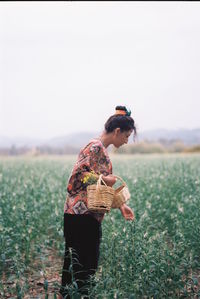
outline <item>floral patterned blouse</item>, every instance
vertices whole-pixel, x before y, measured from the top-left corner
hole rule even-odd
[[[96,218],[100,223],[104,217],[104,213],[98,213],[89,211],[87,207],[87,193],[86,186],[80,181],[84,178],[85,172],[89,172],[93,171],[98,174],[108,175],[112,173],[112,164],[109,157],[106,149],[102,142],[98,139],[93,139],[83,148],[82,148],[79,154],[78,159],[73,169],[67,185],[67,192],[68,192],[64,208],[64,213],[75,214],[89,214]]]

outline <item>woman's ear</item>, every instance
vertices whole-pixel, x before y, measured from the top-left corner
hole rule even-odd
[[[116,136],[121,132],[120,128],[115,128],[114,133],[115,137]]]

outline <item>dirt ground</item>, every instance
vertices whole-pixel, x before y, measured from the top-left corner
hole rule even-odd
[[[21,282],[21,286],[24,290],[22,298],[27,299],[40,299],[47,298],[47,294],[49,299],[56,298],[56,294],[60,287],[61,281],[61,277],[63,262],[63,258],[57,255],[55,251],[52,250],[49,254],[47,258],[43,263],[42,268],[45,270],[41,270],[41,265],[39,260],[34,262],[34,266],[27,275],[26,280],[26,285],[28,281],[28,290],[25,289],[25,279],[23,278]],[[9,290],[17,288],[15,280],[7,281],[5,273],[3,276],[3,282],[2,280],[4,291],[4,295],[0,295],[0,298],[5,299],[10,298],[19,298]],[[44,290],[46,286],[46,291]]]

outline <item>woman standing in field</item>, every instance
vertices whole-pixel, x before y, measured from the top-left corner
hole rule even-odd
[[[62,276],[62,286],[60,290],[60,298],[70,298],[69,294],[68,287],[75,280],[79,291],[79,292],[86,295],[87,293],[87,281],[91,275],[95,274],[98,265],[99,253],[99,248],[102,234],[101,223],[104,217],[104,213],[98,213],[89,211],[87,207],[87,191],[84,182],[84,178],[92,171],[98,176],[103,173],[103,179],[107,185],[112,187],[116,181],[115,177],[112,173],[112,165],[107,152],[107,147],[112,144],[117,148],[127,143],[129,137],[133,131],[136,135],[136,130],[133,118],[130,116],[131,112],[124,106],[117,106],[115,109],[115,114],[110,117],[105,124],[105,129],[99,138],[93,139],[81,150],[68,182],[67,189],[68,193],[64,209],[64,225],[65,247],[65,255]],[[128,220],[134,220],[134,214],[130,207],[124,204],[120,208],[123,217]],[[69,271],[72,258],[73,262],[73,271]]]

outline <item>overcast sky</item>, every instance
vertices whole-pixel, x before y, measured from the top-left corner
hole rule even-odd
[[[185,128],[191,129],[200,127],[200,2],[63,2],[0,2],[0,135],[11,137],[15,136],[48,138],[81,131],[100,131],[108,117],[113,114],[116,105],[124,104],[130,107],[139,131],[158,128],[174,129]]]

